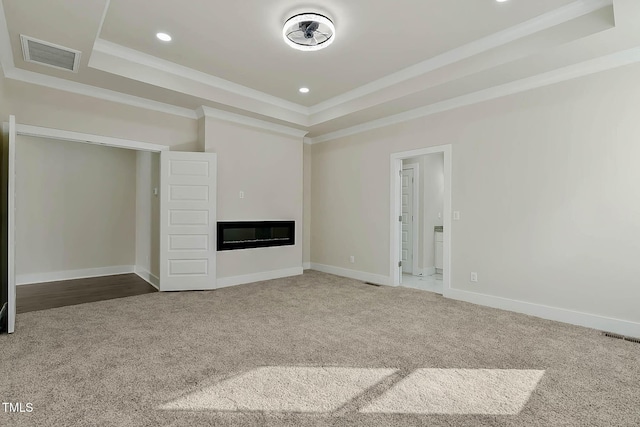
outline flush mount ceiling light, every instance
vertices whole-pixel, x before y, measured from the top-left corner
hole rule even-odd
[[[160,40],[166,42],[168,42],[172,40],[172,38],[169,34],[162,32],[160,32],[156,34],[156,37]]]
[[[310,92],[310,89],[306,87],[301,87],[299,90],[299,92],[305,94]]]
[[[335,27],[331,20],[322,15],[314,13],[306,13],[294,16],[285,22],[283,29],[283,38],[288,45],[295,49],[305,51],[316,51],[327,47],[332,44],[335,38]]]

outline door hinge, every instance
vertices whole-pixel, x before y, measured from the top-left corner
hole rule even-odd
[[[402,176],[402,172],[404,171],[400,170],[399,172],[399,176],[403,177]]]
[[[400,215],[399,218],[399,222],[402,222],[402,215]]]
[[[398,266],[398,267],[402,267],[402,261],[399,261]]]

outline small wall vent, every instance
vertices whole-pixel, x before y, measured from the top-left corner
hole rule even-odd
[[[24,59],[25,61],[44,65],[77,73],[79,65],[81,52],[76,50],[54,44],[23,35],[21,35],[21,40]]]
[[[640,344],[640,339],[632,337],[625,336],[613,333],[607,332],[603,332],[602,334],[607,337],[631,342],[638,344]]]

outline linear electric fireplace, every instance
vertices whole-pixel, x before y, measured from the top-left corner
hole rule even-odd
[[[295,221],[244,221],[242,222],[217,222],[217,250],[221,251],[252,248],[260,248],[276,246],[295,245]]]

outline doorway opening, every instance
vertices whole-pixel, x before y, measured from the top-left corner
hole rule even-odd
[[[3,214],[2,229],[2,246],[7,249],[0,268],[7,291],[1,293],[0,330],[11,333],[15,331],[16,309],[16,285],[19,278],[22,283],[49,282],[53,280],[83,278],[132,272],[161,291],[216,289],[216,254],[215,250],[216,196],[217,157],[216,153],[169,151],[169,146],[27,125],[19,125],[12,114],[8,123],[3,124],[2,153],[2,167],[3,181],[1,202]],[[128,228],[130,236],[135,234],[135,258],[129,250],[128,258],[132,265],[110,265],[87,268],[74,263],[73,270],[55,271],[37,271],[17,277],[21,261],[30,262],[30,256],[15,253],[19,243],[15,224],[25,220],[16,213],[16,178],[19,173],[16,163],[16,140],[19,136],[48,140],[47,144],[53,146],[60,139],[77,147],[92,144],[136,152],[136,171],[121,188],[123,193],[133,191],[135,201],[128,206],[135,212],[135,225]],[[94,219],[102,208],[109,209],[103,200],[92,196],[120,175],[116,172],[103,172],[103,162],[93,162],[90,167],[76,160],[74,164],[86,168],[61,181],[68,194],[68,184],[84,180],[95,171],[101,171],[101,183],[83,185],[72,191],[70,200],[76,202],[74,214],[90,212],[90,215],[75,215],[71,221],[63,214],[64,228],[83,228],[95,231],[99,224]],[[69,242],[59,238],[51,247],[52,261],[64,256],[64,247],[75,247],[75,243],[90,240],[93,249],[111,243],[113,237],[107,233],[97,240],[75,230],[75,238]],[[48,162],[46,155],[39,155],[41,168],[58,173],[66,169],[66,162]],[[42,212],[42,203],[37,199],[32,205],[41,207],[30,211],[43,222],[35,221],[42,228],[48,225],[51,216]],[[115,250],[112,257],[92,257],[122,263],[119,250]],[[138,175],[139,164],[144,164],[146,179],[142,185]],[[121,224],[120,217],[116,214],[106,223],[106,227]],[[48,200],[57,197],[55,193],[40,191],[42,198]],[[159,185],[153,189],[150,185],[152,172]],[[141,193],[157,202],[143,201],[139,204]],[[139,212],[145,212],[141,221],[146,226],[138,227]],[[46,179],[38,190],[48,189],[50,182]],[[121,203],[123,199],[116,194],[111,200],[115,203]],[[87,253],[80,253],[79,257],[86,264]],[[59,228],[49,227],[59,234]],[[157,276],[152,272],[155,263]],[[146,188],[142,193],[137,187]],[[156,152],[155,165],[152,157]]]
[[[159,200],[157,192],[159,177],[159,154],[126,147],[115,147],[108,144],[88,144],[60,135],[54,138],[50,131],[38,132],[18,126],[15,147],[15,248],[16,314],[33,311],[144,294],[157,291],[158,281],[149,278],[158,276],[158,232]]]
[[[142,278],[136,265],[91,268],[81,265],[105,247],[110,246],[114,237],[109,233],[94,233],[98,226],[108,226],[110,231],[117,230],[122,218],[100,196],[105,188],[119,191],[109,191],[115,204],[128,200],[129,221],[133,211],[137,223],[137,176],[128,175],[125,183],[118,174],[122,171],[105,170],[102,157],[93,155],[85,164],[83,154],[91,143],[98,150],[110,150],[149,155],[169,150],[167,146],[29,125],[17,124],[14,116],[9,116],[9,122],[3,124],[2,147],[3,198],[2,244],[7,253],[2,259],[2,284],[6,291],[6,304],[3,304],[2,330],[12,334],[15,329],[17,302],[17,283],[22,284],[20,292],[24,304],[21,311],[28,311],[90,301],[86,299],[103,299],[105,292],[90,292],[86,283],[92,282],[91,291],[98,290],[103,283],[94,283],[97,278],[86,281],[71,280],[67,288],[61,289],[61,280],[106,276],[118,278],[129,294],[133,293],[153,291],[147,278]],[[68,261],[64,249],[78,246],[83,242],[90,242],[92,247],[79,250],[70,269],[61,270],[60,265]],[[103,209],[114,211],[107,223],[101,223],[97,219]],[[66,215],[64,208],[73,200],[72,215]],[[24,151],[18,155],[24,167],[17,165],[16,147]],[[31,140],[27,145],[17,144],[17,138]],[[119,192],[123,189],[134,195],[132,200]],[[62,145],[68,146],[73,152],[69,158]],[[110,164],[119,164],[120,157],[116,154]],[[68,238],[67,228],[75,228],[72,238]],[[135,168],[138,159],[129,157]],[[118,180],[122,183],[117,187],[112,183]],[[131,281],[132,277],[135,283],[132,290]],[[21,194],[16,195],[16,186]],[[108,297],[113,290],[109,287]],[[79,182],[87,185],[78,186]]]
[[[391,248],[390,252],[392,285],[411,287],[446,295],[450,289],[451,211],[451,146],[447,145],[391,154]]]

